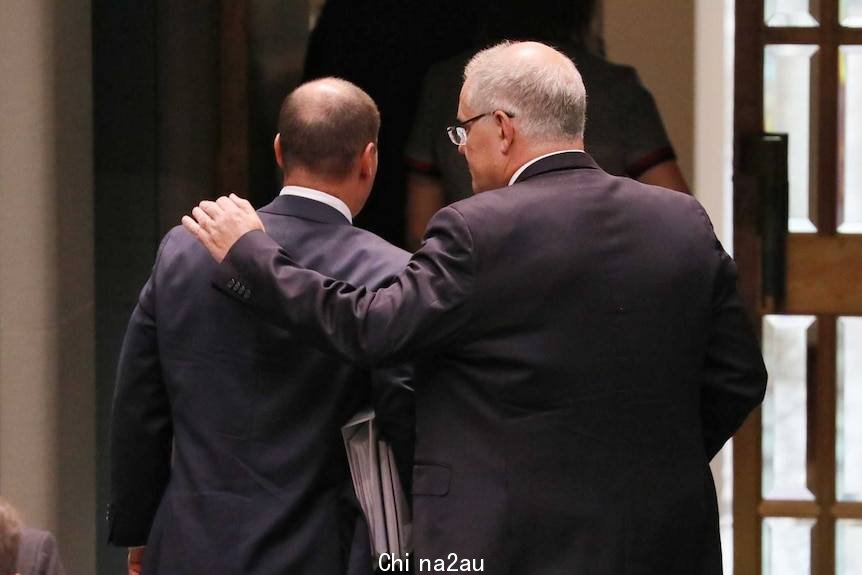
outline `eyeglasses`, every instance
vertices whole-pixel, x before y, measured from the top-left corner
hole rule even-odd
[[[475,116],[464,121],[448,127],[446,129],[448,136],[454,145],[459,146],[465,145],[467,140],[469,130],[466,126],[484,117],[494,113],[494,111],[490,111]],[[511,118],[515,117],[514,115],[504,111],[502,112]]]

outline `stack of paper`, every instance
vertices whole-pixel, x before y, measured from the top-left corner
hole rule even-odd
[[[399,479],[392,449],[382,437],[376,424],[374,411],[369,409],[356,414],[342,429],[355,492],[367,521],[375,560],[385,552],[392,558],[405,557],[411,550],[411,521],[407,499]]]

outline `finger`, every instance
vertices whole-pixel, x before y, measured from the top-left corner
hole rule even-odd
[[[182,217],[182,224],[185,228],[188,231],[197,238],[201,238],[201,237],[205,232],[197,222],[190,216],[187,215]]]
[[[240,210],[253,219],[262,231],[266,230],[256,211],[252,204],[248,201],[240,197],[233,193],[231,193],[229,197],[234,204],[239,207]]]
[[[202,209],[199,207],[195,207],[192,211],[192,216],[203,229],[205,230],[210,228],[213,222],[212,218]]]
[[[182,219],[183,226],[199,240],[215,260],[221,261],[220,253],[213,241],[212,237],[209,232],[201,227],[194,219],[188,216],[184,216]]]
[[[223,211],[221,207],[217,203],[207,200],[203,200],[205,201],[200,202],[199,207],[202,210],[213,219],[218,217]]]
[[[251,212],[255,211],[251,203],[247,200],[240,197],[235,194],[231,193],[229,197],[233,202],[235,204],[245,211],[247,212]]]
[[[227,197],[221,196],[216,200],[216,204],[223,210],[226,212],[232,211],[237,209],[236,204]]]

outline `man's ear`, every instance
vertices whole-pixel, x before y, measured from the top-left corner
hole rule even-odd
[[[378,163],[378,152],[376,142],[369,142],[360,155],[360,176],[364,179],[368,178],[373,179],[376,175]]]
[[[280,142],[280,134],[277,133],[274,139],[273,145],[274,149],[275,158],[279,168],[284,169],[282,153]]]
[[[511,116],[499,110],[494,112],[494,118],[498,128],[500,151],[503,154],[507,154],[511,148],[515,137],[515,131]]]

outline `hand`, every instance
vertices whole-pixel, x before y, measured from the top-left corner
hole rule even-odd
[[[133,547],[128,549],[128,575],[140,575],[142,568],[142,560],[145,548],[142,546],[140,547]]]
[[[249,202],[232,194],[228,197],[219,197],[215,202],[209,201],[202,201],[192,212],[192,217],[184,216],[182,220],[183,226],[204,245],[216,261],[222,262],[231,248],[238,239],[248,232],[255,230],[265,231],[264,226]]]

